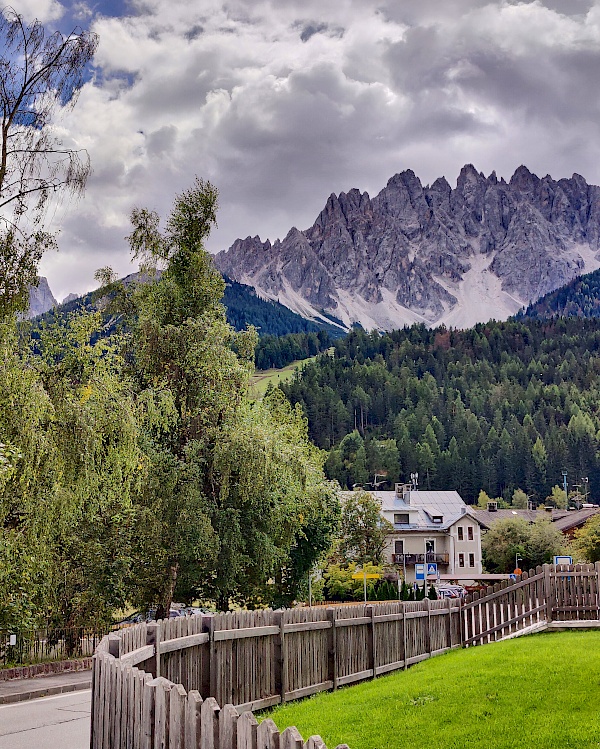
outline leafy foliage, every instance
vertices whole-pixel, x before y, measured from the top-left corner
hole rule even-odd
[[[359,489],[346,496],[342,508],[342,532],[339,548],[340,552],[345,559],[354,561],[361,565],[368,563],[377,565],[381,564],[388,534],[394,527],[381,515],[381,503],[370,493]]]
[[[588,562],[593,563],[600,561],[600,515],[596,515],[589,519],[582,528],[578,529],[575,533],[574,547],[576,552],[583,559]]]
[[[562,553],[565,547],[565,539],[561,533],[541,511],[540,516],[532,525],[520,517],[498,519],[494,522],[482,539],[482,549],[486,566],[489,570],[505,573],[514,571],[518,556],[519,560],[519,566],[525,569],[532,568],[545,563],[551,563],[553,555]]]
[[[146,414],[143,436],[146,470],[137,509],[139,519],[135,531],[134,574],[138,579],[137,599],[140,604],[158,603],[157,617],[167,612],[174,595],[187,601],[199,596],[214,600],[225,610],[231,602],[254,605],[272,600],[292,601],[312,563],[327,547],[337,521],[337,500],[332,488],[323,481],[323,455],[309,443],[301,410],[292,410],[279,391],[261,403],[250,405],[247,394],[256,340],[255,330],[236,332],[227,322],[221,300],[225,285],[202,244],[216,218],[216,189],[199,179],[194,186],[177,197],[163,234],[156,215],[143,209],[132,212],[131,248],[150,280],[128,288],[112,289],[115,305],[126,311],[129,330],[125,356],[140,406]],[[161,275],[155,271],[158,262],[166,263]]]

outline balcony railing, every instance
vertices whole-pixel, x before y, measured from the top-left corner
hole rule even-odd
[[[392,554],[392,563],[407,566],[414,566],[415,564],[426,563],[434,563],[447,565],[449,562],[449,554],[445,553],[424,553],[420,554]]]

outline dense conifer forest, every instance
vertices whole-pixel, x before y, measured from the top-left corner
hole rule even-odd
[[[334,356],[323,355],[300,371],[293,380],[280,386],[293,403],[301,403],[308,418],[311,438],[321,447],[330,451],[327,467],[328,475],[348,487],[373,480],[375,473],[386,475],[389,481],[405,480],[411,472],[419,471],[421,488],[457,489],[467,501],[475,502],[481,488],[491,496],[509,496],[519,486],[535,500],[542,502],[567,469],[571,486],[588,477],[592,497],[600,490],[599,438],[600,426],[600,319],[559,318],[548,321],[514,321],[480,324],[469,330],[428,329],[419,325],[385,334],[355,331],[334,343]]]
[[[569,283],[546,295],[530,305],[527,309],[517,315],[517,319],[527,318],[538,319],[547,319],[557,316],[571,316],[587,318],[600,317],[600,269],[591,273],[580,276]]]

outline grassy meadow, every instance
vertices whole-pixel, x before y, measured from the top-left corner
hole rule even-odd
[[[269,384],[276,386],[281,382],[290,379],[293,375],[296,369],[314,361],[317,357],[312,357],[307,359],[295,361],[285,367],[279,369],[257,370],[251,379],[251,387],[250,392],[252,397],[259,399],[263,397]]]
[[[319,733],[329,748],[345,742],[353,749],[560,749],[591,749],[600,747],[600,631],[569,631],[528,636],[485,646],[453,651],[401,671],[331,693],[322,693],[302,701],[289,703],[262,716],[274,719],[280,729],[295,724],[304,737]]]

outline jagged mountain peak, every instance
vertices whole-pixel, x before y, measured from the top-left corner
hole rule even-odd
[[[329,197],[312,227],[302,231],[293,228],[281,242],[263,244],[258,237],[238,241],[215,258],[220,271],[257,288],[262,295],[273,298],[307,316],[333,315],[349,326],[358,322],[366,328],[391,328],[418,321],[462,327],[493,317],[503,320],[528,303],[585,272],[600,268],[600,188],[588,184],[581,174],[557,181],[548,176],[541,179],[522,164],[507,182],[493,171],[488,177],[468,163],[460,171],[454,189],[443,175],[426,187],[410,168],[394,174],[375,198],[355,188]]]

